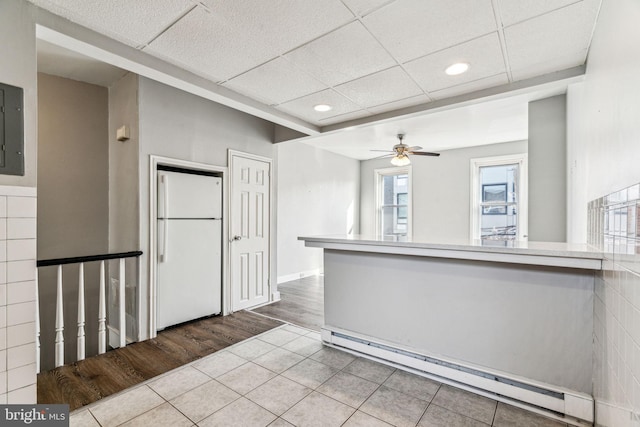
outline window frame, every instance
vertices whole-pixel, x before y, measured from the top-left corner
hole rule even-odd
[[[519,176],[519,184],[517,206],[518,206],[517,229],[516,241],[527,241],[528,235],[528,153],[522,153],[510,155],[470,159],[470,240],[480,240],[480,231],[482,195],[482,187],[480,181],[480,171],[481,167],[506,165],[513,164],[518,164]]]
[[[377,238],[382,237],[382,214],[381,216],[383,195],[382,196],[383,180],[384,176],[390,176],[406,174],[407,176],[407,204],[406,209],[407,215],[406,220],[407,230],[406,235],[407,239],[411,239],[412,235],[412,219],[413,215],[412,208],[412,172],[411,165],[407,166],[375,169],[374,172],[375,203],[375,234]]]

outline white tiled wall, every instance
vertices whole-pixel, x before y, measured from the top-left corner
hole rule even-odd
[[[0,186],[0,403],[36,403],[35,318],[36,256],[36,188]]]
[[[640,196],[638,190],[620,197],[621,191],[590,203],[590,241],[603,249],[606,259],[603,270],[596,278],[594,305],[594,396],[596,402],[596,424],[603,426],[628,427],[640,427],[640,223],[638,225]],[[636,189],[637,185],[628,189]]]

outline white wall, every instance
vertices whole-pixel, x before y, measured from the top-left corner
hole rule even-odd
[[[518,141],[461,149],[442,151],[440,157],[412,157],[413,231],[413,238],[417,240],[468,239],[470,235],[470,159],[475,158],[489,157],[523,153],[527,153],[527,141]],[[375,184],[374,169],[392,167],[387,159],[362,161],[361,168],[360,228],[362,234],[375,234]]]
[[[149,252],[149,155],[155,155],[227,167],[228,148],[274,159],[275,149],[272,143],[274,132],[274,124],[143,77],[139,77],[138,99],[139,105],[139,198],[140,202],[139,217],[139,248],[144,254],[142,258],[142,288],[140,294],[142,301],[147,301],[149,260],[147,256]],[[276,242],[276,232],[271,235],[271,283],[275,284]],[[146,320],[148,318],[147,305],[143,303],[141,316]],[[275,209],[272,209],[272,229],[275,224]],[[271,207],[277,206],[277,198],[274,194]]]
[[[358,233],[358,218],[360,161],[345,157],[298,142],[277,143],[277,172],[278,206],[277,227],[278,239],[277,250],[278,254],[277,273],[279,283],[322,272],[323,267],[322,250],[315,248],[305,248],[303,242],[296,240],[302,236]]]
[[[580,91],[581,105],[573,104],[569,117],[569,125],[572,136],[572,141],[586,153],[587,182],[583,183],[588,189],[585,202],[615,191],[640,181],[640,168],[638,162],[640,155],[640,123],[638,119],[640,111],[640,52],[637,41],[640,37],[640,29],[637,24],[640,13],[640,4],[633,0],[604,0],[591,48],[585,81],[576,91]]]
[[[640,37],[640,3],[636,0],[604,0],[589,54],[585,81],[569,90],[568,130],[571,176],[570,187],[579,190],[570,198],[571,223],[569,228],[575,240],[584,240],[586,229],[586,213],[588,201],[640,182],[640,59],[639,41]],[[639,425],[640,419],[640,315],[640,255],[624,263],[608,263],[606,271],[596,291],[602,306],[596,306],[596,330],[594,391],[596,400],[596,420],[600,425],[623,426]]]
[[[9,218],[0,218],[0,223],[6,223],[6,234],[0,235],[0,245],[8,247],[16,243],[14,239],[27,239],[33,248],[36,244],[36,192],[37,84],[35,28],[31,4],[21,0],[1,0],[0,5],[0,57],[0,82],[24,88],[24,96],[25,176],[0,175],[0,216]],[[0,259],[0,403],[36,403],[35,346],[35,281],[36,275],[35,254],[28,259],[15,260],[3,249],[0,253],[10,256]],[[17,221],[11,219],[12,214],[7,210],[10,199],[14,201],[26,201],[31,208],[17,214],[30,216]],[[26,227],[20,227],[17,223],[22,223]]]
[[[589,54],[585,82],[570,86],[568,93],[568,163],[570,168],[569,193],[569,229],[575,242],[586,242],[586,220],[587,202],[621,189],[640,181],[640,168],[637,161],[640,156],[640,128],[638,124],[640,88],[640,55],[637,44],[640,31],[636,21],[640,13],[640,5],[634,0],[604,0]]]

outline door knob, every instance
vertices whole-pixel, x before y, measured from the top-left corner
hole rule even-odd
[[[242,239],[242,236],[238,235],[235,235],[233,238],[234,241],[238,241]]]

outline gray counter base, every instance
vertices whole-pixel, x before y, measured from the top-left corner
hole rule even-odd
[[[341,251],[325,249],[325,326],[371,337],[429,355],[498,371],[591,395],[592,359],[591,344],[592,338],[594,273],[590,270],[397,255]]]

